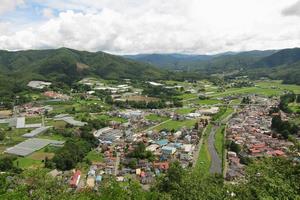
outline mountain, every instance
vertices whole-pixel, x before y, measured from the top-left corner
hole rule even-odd
[[[247,75],[253,78],[268,77],[274,79],[282,79],[285,83],[300,84],[300,48],[292,48],[294,49],[271,50],[259,51],[259,50],[240,52],[229,52],[213,55],[196,55],[174,54],[146,54],[130,56],[125,56],[128,58],[140,61],[141,62],[150,63],[158,67],[178,71],[205,75],[219,74],[231,76],[236,75]]]
[[[0,52],[0,70],[7,73],[16,72],[32,73],[43,76],[47,78],[58,75],[67,76],[72,78],[87,75],[96,75],[108,79],[130,78],[145,79],[155,79],[160,78],[164,75],[164,71],[158,69],[148,64],[141,63],[123,58],[123,57],[113,55],[102,52],[98,52],[94,53],[64,48],[52,50],[34,50],[13,52],[3,51]]]
[[[14,52],[8,51],[0,51],[0,96],[10,96],[22,92],[26,88],[26,84],[31,80],[45,80],[60,84],[70,85],[84,77],[89,76],[93,76],[105,79],[114,79],[114,80],[127,78],[132,79],[153,80],[165,78],[172,75],[172,73],[167,73],[165,70],[159,69],[149,64],[146,64],[102,52],[90,53],[92,52],[81,51],[65,48],[59,48],[61,49],[19,51]]]
[[[254,66],[259,67],[275,67],[285,65],[285,66],[296,63],[296,62],[300,61],[300,48],[294,48],[292,49],[284,49],[277,52],[258,61],[259,62],[254,63]]]
[[[178,54],[138,54],[136,55],[124,55],[125,58],[127,58],[138,61],[151,64],[161,68],[170,69],[179,69],[183,67],[180,65],[185,65],[186,62],[199,61],[203,61],[208,60],[212,57],[208,55],[198,55]]]
[[[173,70],[190,71],[201,71],[203,70],[209,72],[217,70],[218,71],[226,69],[239,68],[249,65],[257,61],[261,58],[271,55],[277,51],[271,50],[262,51],[254,50],[256,51],[238,52],[228,52],[212,55],[200,55],[178,54],[147,54],[127,55],[123,56],[127,58],[146,63],[149,63],[161,68],[169,69]]]

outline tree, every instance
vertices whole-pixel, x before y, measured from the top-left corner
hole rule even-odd
[[[6,135],[7,134],[3,133],[5,132],[0,130],[0,141],[4,140]]]

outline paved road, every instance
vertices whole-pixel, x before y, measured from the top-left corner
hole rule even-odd
[[[218,174],[222,174],[222,162],[216,150],[214,145],[215,141],[215,135],[217,128],[218,127],[213,127],[211,130],[211,132],[208,139],[208,148],[211,159],[210,173],[213,174],[217,173]]]

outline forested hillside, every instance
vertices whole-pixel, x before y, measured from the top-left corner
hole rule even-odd
[[[53,50],[33,50],[12,52],[6,51],[0,51],[0,92],[1,98],[12,98],[12,96],[24,90],[29,80],[44,80],[69,85],[87,76],[96,76],[105,79],[122,79],[124,78],[148,80],[163,79],[172,74],[149,65],[126,59],[122,57],[116,56],[101,52],[93,53],[63,48]]]
[[[215,74],[230,75],[248,75],[252,78],[255,79],[263,77],[268,77],[272,79],[280,79],[284,80],[284,83],[296,84],[300,84],[300,48],[294,48],[292,49],[257,51],[258,50],[236,53],[227,53],[208,56],[206,55],[187,55],[175,56],[172,54],[138,55],[129,57],[129,58],[153,64],[159,67],[175,70],[186,71],[193,73],[209,75]]]

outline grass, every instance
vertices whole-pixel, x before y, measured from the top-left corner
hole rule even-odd
[[[210,105],[222,103],[222,101],[214,99],[207,99],[203,100],[198,100],[194,103],[201,105]]]
[[[206,175],[209,174],[209,171],[211,163],[211,159],[209,154],[207,142],[205,141],[202,145],[199,153],[199,157],[198,159],[194,170],[202,175]]]
[[[276,81],[258,81],[254,84],[256,84],[261,87],[264,88],[275,88],[279,90],[289,90],[294,92],[295,93],[300,93],[300,86],[298,85],[282,84],[282,81],[278,80],[274,80]]]
[[[192,119],[194,120],[190,120],[176,121],[174,120],[168,121],[154,128],[154,129],[158,131],[166,129],[169,130],[173,130],[171,129],[177,130],[185,126],[186,127],[193,127],[195,125],[196,121],[196,120]]]
[[[234,109],[230,107],[227,107],[226,111],[225,112],[219,119],[221,121],[225,119],[234,112]]]
[[[26,120],[26,124],[43,123],[42,122],[42,117],[27,117]]]
[[[224,125],[220,126],[216,131],[215,138],[215,148],[220,158],[222,158],[223,154],[224,144],[224,134],[225,126]]]
[[[94,150],[92,151],[91,151],[87,154],[86,158],[93,162],[103,162],[103,155],[101,153]]]
[[[107,115],[101,114],[103,115],[96,115],[95,118],[100,120],[109,121],[114,121],[122,123],[126,123],[127,121],[126,119],[118,117],[111,117]]]
[[[42,161],[41,160],[37,160],[27,157],[19,157],[18,159],[14,161],[14,165],[23,169],[34,168],[42,167],[43,165]]]
[[[183,100],[189,100],[187,99],[197,98],[197,94],[187,93],[188,94],[184,94],[177,96],[177,97]]]
[[[38,138],[46,139],[55,140],[61,141],[65,141],[66,139],[65,137],[59,134],[41,134],[43,135],[39,135]]]
[[[180,114],[182,115],[191,113],[195,111],[195,109],[193,108],[181,108],[176,110],[175,109],[175,113]]]
[[[29,158],[35,160],[41,160],[39,161],[45,160],[46,157],[50,159],[54,157],[55,154],[54,153],[42,152],[38,151],[33,153],[26,158]]]
[[[4,131],[6,135],[6,138],[2,141],[5,146],[12,146],[25,140],[27,138],[22,137],[22,135],[29,132],[34,129],[19,129],[13,128],[10,130],[9,130],[5,128]]]
[[[293,112],[295,113],[300,112],[300,103],[291,103],[288,105],[289,107],[292,111]]]
[[[282,94],[286,90],[292,91],[296,93],[300,93],[300,86],[296,85],[292,85],[282,84],[281,81],[259,81],[255,82],[256,86],[254,87],[234,88],[230,88],[225,91],[226,92],[221,92],[210,95],[212,97],[224,97],[229,95],[244,94],[249,94],[249,93],[253,94],[257,94],[267,96],[278,96]]]
[[[203,143],[200,150],[198,159],[195,166],[195,169],[194,169],[196,173],[200,173],[202,175],[207,175],[209,174],[209,170],[211,165],[211,158],[208,150],[208,146],[207,141],[209,134],[211,131],[212,126],[210,123],[206,128],[205,132],[203,134]]]
[[[49,126],[52,126],[57,129],[61,129],[65,128],[65,127],[67,123],[61,120],[57,121],[51,120],[50,120],[45,123]]]
[[[151,115],[147,115],[145,118],[151,121],[157,122],[161,122],[165,121],[169,119],[168,117],[164,117],[154,114],[149,114]]]
[[[241,102],[241,100],[239,99],[235,99],[231,101],[230,104],[231,105],[240,104]]]

